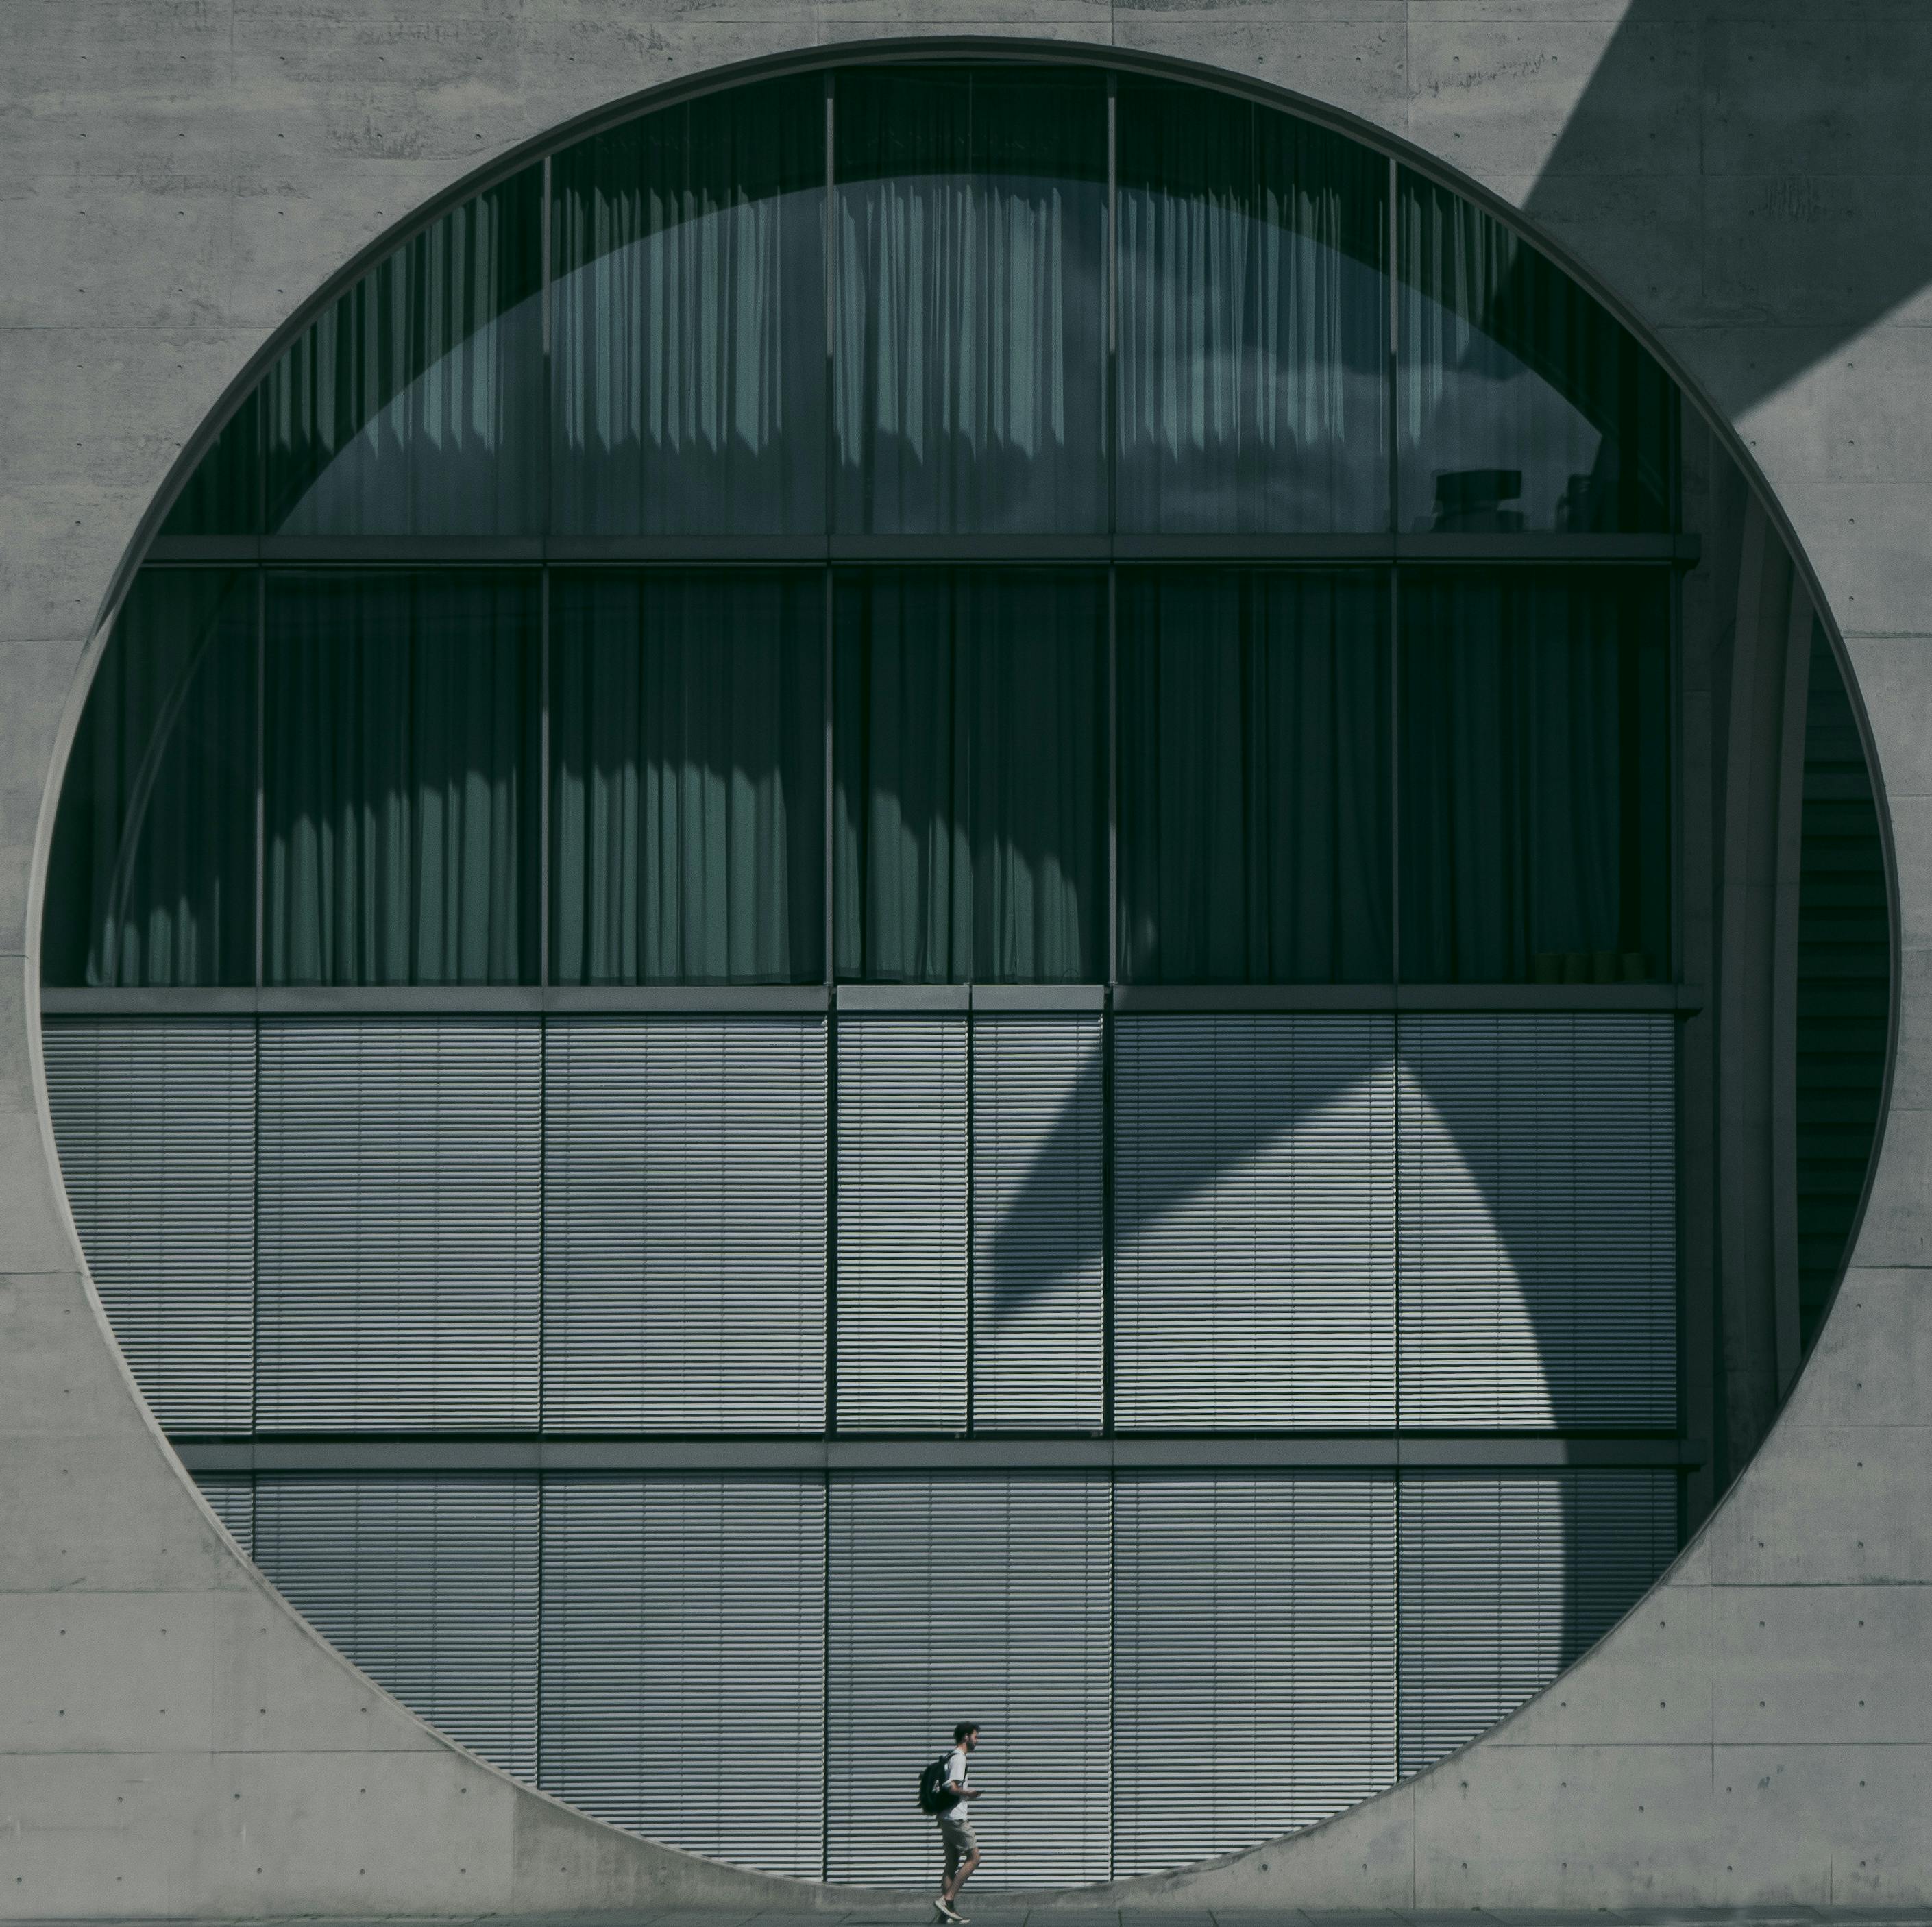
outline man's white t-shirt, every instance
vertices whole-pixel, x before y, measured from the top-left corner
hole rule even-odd
[[[969,1785],[966,1751],[963,1746],[956,1746],[947,1761],[946,1777],[948,1785],[956,1784],[963,1788]],[[970,1803],[963,1797],[956,1799],[950,1806],[942,1808],[940,1818],[950,1820],[964,1820],[968,1817]]]

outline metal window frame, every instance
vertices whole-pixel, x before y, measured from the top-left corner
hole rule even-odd
[[[1706,1467],[1697,1416],[1682,1401],[1672,1431],[1422,1433],[1116,1434],[1113,1410],[1114,1277],[1113,1059],[1118,1017],[1168,1013],[1617,1011],[1700,1014],[1706,993],[1682,980],[1681,874],[1671,889],[1677,980],[1646,984],[1413,984],[1400,981],[1399,679],[1401,575],[1405,567],[1687,571],[1701,553],[1694,534],[1445,535],[1399,532],[1399,159],[1389,154],[1387,367],[1388,524],[1382,532],[1168,536],[1118,528],[1120,420],[1117,65],[1108,64],[1102,427],[1106,532],[1094,535],[713,537],[157,538],[147,545],[143,566],[251,568],[257,574],[257,709],[266,702],[264,596],[274,568],[525,569],[538,576],[542,629],[537,803],[540,843],[536,982],[526,985],[292,987],[265,981],[265,716],[256,722],[255,984],[247,989],[43,991],[49,1014],[310,1016],[821,1014],[827,1017],[826,1422],[823,1432],[798,1437],[558,1437],[528,1434],[178,1437],[176,1448],[190,1470],[230,1473],[785,1471],[820,1476],[885,1468],[920,1471],[1534,1468],[1580,1465],[1668,1469],[1694,1481]],[[824,962],[820,980],[797,984],[572,985],[553,981],[550,950],[550,574],[556,568],[590,570],[819,569],[823,577]],[[1389,594],[1391,977],[1368,984],[1139,984],[1120,982],[1119,570],[1123,568],[1380,570]],[[1100,568],[1106,571],[1105,961],[1102,979],[1075,984],[891,984],[840,981],[837,971],[836,569],[852,566]],[[1102,1052],[1102,1419],[1098,1435],[977,1431],[972,1411],[971,1041],[968,1059],[968,1375],[964,1425],[956,1434],[841,1435],[838,1413],[836,1022],[843,1013],[974,1014],[1024,1011],[1099,1014]],[[542,155],[542,458],[548,519],[555,400],[551,357],[554,201],[549,152]],[[836,353],[836,64],[826,64],[824,266],[827,385]],[[828,421],[823,485],[829,530],[836,457]],[[1672,701],[1678,700],[1682,661],[1672,649]]]
[[[555,1437],[530,1435],[280,1435],[257,1438],[212,1435],[174,1440],[174,1449],[190,1472],[285,1473],[424,1472],[700,1472],[1290,1470],[1304,1467],[1379,1470],[1402,1467],[1484,1470],[1593,1466],[1693,1470],[1705,1462],[1699,1446],[1671,1434],[1638,1433],[1574,1435],[1418,1433],[1079,1435],[979,1432],[970,1435],[870,1432],[863,1436]]]

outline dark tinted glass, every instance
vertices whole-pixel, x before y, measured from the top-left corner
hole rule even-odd
[[[1798,898],[1795,1098],[1801,1338],[1808,1349],[1815,1337],[1840,1274],[1865,1182],[1883,1095],[1888,1027],[1891,946],[1886,864],[1879,813],[1851,697],[1828,637],[1814,618],[1809,653]]]
[[[1390,975],[1389,589],[1384,574],[1174,570],[1122,574],[1120,604],[1120,966],[1123,978],[1174,982],[1388,981]]]
[[[1178,533],[1387,529],[1387,160],[1356,142],[1283,115],[1198,88],[1125,78],[1119,86],[1119,526]]]
[[[248,985],[254,981],[256,587],[254,576],[224,571],[148,569],[136,578],[89,692],[64,781],[54,835],[44,936],[44,980],[52,985],[122,987]]]
[[[818,572],[557,574],[551,580],[552,979],[580,984],[822,981],[824,954],[824,592]]]
[[[267,529],[292,535],[488,535],[536,530],[542,507],[541,169],[532,169],[457,208],[380,263],[323,313],[276,364],[264,381]]]
[[[170,511],[160,532],[166,536],[196,536],[254,534],[260,527],[260,390],[248,396],[200,461]]]
[[[506,984],[535,981],[538,964],[538,757],[540,631],[537,578],[516,572],[271,574],[268,583],[265,748],[265,977],[269,984]]]
[[[1669,583],[1659,574],[1636,577],[1605,571],[1404,574],[1400,608],[1400,838],[1402,976],[1414,981],[1590,982],[1648,980],[1669,974]]]
[[[824,107],[823,79],[814,75],[733,91],[658,112],[565,151],[554,162],[553,528],[563,533],[798,532],[824,528]]]
[[[909,569],[842,575],[836,587],[836,964],[840,976],[913,981],[1097,979],[1103,975],[1105,580],[1093,573]]]
[[[1106,154],[1106,88],[1100,75],[995,69],[893,67],[841,74],[837,84],[834,385],[835,525],[860,532],[1098,531],[1106,526],[1102,442]]]
[[[1505,227],[1462,198],[1404,172],[1400,184],[1397,412],[1400,529],[1453,532],[1666,530],[1672,515],[1672,397],[1662,369],[1598,303]]]

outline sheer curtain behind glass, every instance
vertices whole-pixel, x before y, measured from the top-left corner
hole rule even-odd
[[[1390,975],[1388,583],[1381,571],[1178,571],[1123,572],[1120,594],[1121,975],[1142,981],[1264,982],[1387,981]]]
[[[241,535],[259,532],[260,526],[260,391],[249,393],[203,456],[169,512],[160,532],[163,536]]]
[[[655,112],[566,150],[554,160],[554,528],[559,533],[800,532],[824,529],[825,119],[823,78],[815,75],[754,85]]]
[[[44,980],[50,984],[134,987],[250,984],[254,978],[254,819],[256,600],[253,576],[230,571],[148,569],[136,578],[90,690],[64,781],[55,829],[44,937]]]
[[[1411,981],[1640,981],[1668,975],[1670,701],[1667,583],[1660,574],[1632,577],[1606,571],[1406,574],[1402,596],[1400,766],[1402,975]]]
[[[1222,534],[1252,531],[1379,531],[1387,527],[1387,160],[1366,148],[1304,121],[1199,88],[1124,77],[1118,90],[1120,427],[1118,519],[1123,529]]]
[[[836,967],[840,977],[919,981],[1096,980],[1103,975],[1105,583],[1097,573],[907,568],[841,576],[837,588]]]
[[[1400,529],[1408,532],[1660,531],[1670,526],[1673,424],[1672,386],[1660,367],[1600,304],[1507,228],[1457,195],[1404,172],[1400,178],[1397,411]]]
[[[537,754],[540,626],[536,578],[518,571],[270,574],[267,606],[265,782],[265,972],[269,984],[512,984],[535,980],[538,958]]]
[[[823,578],[814,571],[557,573],[552,577],[552,978],[580,984],[822,981],[825,939]]]
[[[541,169],[532,168],[452,211],[370,270],[298,337],[263,380],[267,529],[293,535],[485,535],[533,532],[539,527],[543,352],[541,316]]]
[[[836,526],[857,532],[1099,531],[1106,517],[1102,442],[1106,157],[1106,87],[1097,73],[896,67],[842,73],[836,100],[834,409]]]

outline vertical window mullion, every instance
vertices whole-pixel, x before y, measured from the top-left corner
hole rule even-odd
[[[974,1409],[975,1374],[974,1365],[976,1218],[975,1116],[977,1077],[976,1058],[980,1020],[970,1008],[965,1015],[964,1158],[965,1194],[964,1273],[964,1434],[970,1437],[975,1431]]]
[[[1106,309],[1102,442],[1106,478],[1107,529],[1111,539],[1118,529],[1117,457],[1119,440],[1118,328],[1118,73],[1110,70],[1107,75],[1107,154],[1104,276]]]
[[[254,791],[254,984],[257,1004],[250,1023],[254,1089],[250,1151],[250,1434],[253,1437],[260,1430],[260,1314],[261,1089],[260,994],[264,980],[264,943],[266,908],[266,571],[258,564],[255,570],[256,591]],[[262,464],[257,461],[257,487],[261,486]]]

